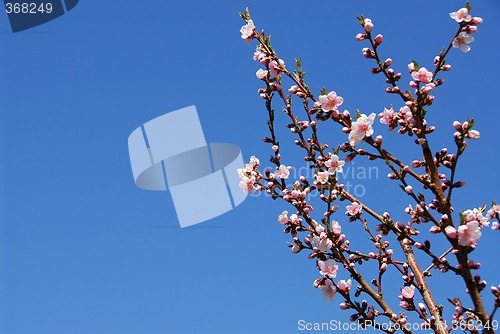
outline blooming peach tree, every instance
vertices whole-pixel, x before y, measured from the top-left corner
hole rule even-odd
[[[454,148],[435,151],[431,148],[434,126],[428,124],[426,116],[435,98],[433,91],[445,82],[438,76],[452,69],[446,58],[454,47],[468,53],[475,32],[483,19],[470,16],[471,6],[467,6],[449,14],[458,27],[449,45],[434,58],[433,67],[429,69],[413,61],[408,64],[409,89],[402,88],[403,74],[392,68],[391,58],[383,60],[378,53],[384,36],[374,33],[374,23],[367,17],[358,17],[362,30],[355,39],[368,45],[362,49],[363,56],[375,64],[370,73],[385,76],[386,93],[399,96],[402,106],[385,108],[377,115],[339,110],[345,100],[334,91],[322,89],[317,96],[308,88],[299,59],[295,61],[295,70],[291,71],[273,48],[268,35],[257,30],[248,10],[239,14],[245,21],[240,37],[249,43],[258,43],[253,58],[263,66],[255,74],[264,86],[258,90],[267,110],[269,135],[263,139],[273,149],[270,161],[275,167],[260,171],[260,160],[253,156],[238,172],[241,179],[240,186],[245,193],[262,192],[288,203],[291,208],[280,213],[277,220],[294,240],[290,245],[292,253],[307,253],[309,259],[314,260],[320,277],[312,285],[323,292],[324,299],[331,300],[340,295],[340,308],[351,312],[350,320],[364,326],[371,326],[388,333],[399,331],[410,334],[414,329],[407,325],[410,317],[418,318],[420,328],[440,333],[462,330],[472,333],[495,333],[497,325],[494,315],[500,304],[500,287],[492,286],[489,292],[484,291],[487,285],[477,272],[481,265],[471,258],[481,236],[487,230],[499,230],[500,206],[495,204],[458,212],[453,208],[452,193],[465,184],[455,179],[457,164],[469,141],[479,139],[480,133],[474,129],[474,119],[450,122],[454,128]],[[408,198],[411,203],[406,202],[407,221],[394,221],[389,212],[379,213],[348,191],[338,176],[346,165],[361,157],[383,161],[389,170],[388,178],[399,183],[403,198]],[[302,150],[313,176],[291,180],[291,167],[285,163],[275,129],[275,104],[283,108],[283,114],[288,120],[287,128],[296,136],[295,143]],[[438,304],[427,283],[434,270],[443,275],[456,275],[463,281],[468,295],[467,299],[450,296],[451,307]],[[382,135],[375,135],[374,125],[377,121],[389,131],[396,130],[398,134],[413,139],[420,157],[408,164],[400,160],[385,147]],[[359,224],[366,233],[370,250],[365,252],[351,248],[348,235],[341,233],[345,223]],[[319,135],[321,124],[332,121],[340,125],[345,140],[334,147],[322,142]],[[401,279],[399,300],[384,297],[382,281],[385,275],[395,275]],[[429,240],[424,240],[420,234],[423,228],[440,240],[433,243],[447,244],[443,252],[435,253]],[[368,262],[375,263],[376,271],[362,272],[360,266]],[[484,293],[493,293],[493,305],[485,305]],[[373,320],[382,316],[391,325],[385,328]],[[321,209],[311,201],[312,194],[317,196]],[[418,251],[429,260],[425,263],[417,258]],[[398,258],[391,244],[396,244],[402,257]],[[345,279],[336,279],[340,271],[345,271]],[[416,184],[422,192],[414,190]]]

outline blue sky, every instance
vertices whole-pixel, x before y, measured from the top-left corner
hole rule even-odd
[[[0,14],[0,121],[2,178],[0,216],[0,332],[13,334],[297,333],[297,321],[320,322],[334,320],[347,321],[350,313],[338,310],[339,301],[323,302],[321,292],[311,288],[319,274],[305,254],[293,255],[286,246],[289,240],[275,218],[287,205],[263,197],[249,198],[235,210],[195,227],[180,230],[169,193],[138,190],[133,181],[127,150],[127,137],[137,126],[162,114],[195,104],[208,142],[237,143],[247,160],[251,154],[261,157],[264,166],[270,151],[260,140],[266,135],[266,112],[256,92],[260,85],[254,74],[259,67],[252,59],[253,49],[239,38],[242,21],[236,13],[249,6],[256,25],[272,34],[274,47],[290,67],[294,58],[302,57],[309,86],[318,92],[322,85],[344,97],[344,108],[378,113],[391,104],[399,108],[401,103],[393,96],[385,94],[383,78],[368,74],[373,64],[360,55],[365,44],[353,40],[360,28],[355,16],[364,15],[373,19],[376,31],[384,34],[383,57],[391,57],[407,83],[406,65],[413,59],[429,69],[440,48],[448,43],[457,26],[447,14],[465,5],[459,1],[382,2],[356,1],[275,2],[251,1],[109,1],[83,0],[71,12],[47,24],[13,35],[4,14]],[[454,49],[448,59],[454,70],[443,75],[446,84],[435,91],[436,98],[428,119],[438,127],[432,148],[452,147],[452,121],[474,116],[482,140],[470,144],[457,173],[468,185],[455,193],[455,208],[465,210],[498,198],[498,126],[500,119],[495,99],[498,95],[500,3],[491,0],[473,2],[473,14],[484,18],[468,55]],[[381,164],[377,178],[352,180],[365,188],[364,200],[379,211],[390,211],[399,219],[407,219],[403,211],[408,202],[384,176],[388,173]],[[483,277],[490,285],[499,283],[498,259],[493,256],[500,234],[486,230],[473,257],[481,260]],[[375,133],[383,133],[388,147],[408,162],[419,157],[414,144],[376,124]],[[455,276],[436,274],[430,281],[431,289],[443,292],[440,299],[465,290]],[[347,140],[337,126],[325,124],[322,137],[337,143]],[[292,146],[283,149],[290,164],[302,166],[301,153]],[[363,245],[365,239],[358,227],[345,224],[345,229],[353,233],[352,243]],[[193,211],[198,200],[210,195],[205,189],[193,189]],[[393,306],[398,310],[397,291],[393,291]],[[400,279],[388,283],[399,288]],[[358,160],[355,167],[363,167],[364,161]]]

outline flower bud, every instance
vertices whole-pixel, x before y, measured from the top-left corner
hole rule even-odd
[[[483,19],[479,17],[473,17],[469,22],[470,25],[474,25],[476,26],[480,25],[483,21]]]
[[[423,303],[419,303],[418,306],[418,307],[420,311],[420,312],[425,314],[426,312],[426,308],[424,304]]]
[[[356,40],[359,41],[365,40],[364,39],[368,36],[364,33],[358,33],[356,36]]]
[[[447,226],[445,229],[445,233],[449,238],[453,239],[458,237],[458,231],[452,226]]]

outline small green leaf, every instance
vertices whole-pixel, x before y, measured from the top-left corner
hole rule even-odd
[[[418,71],[419,69],[418,63],[414,60],[413,59],[414,71]]]
[[[361,117],[361,114],[359,109],[356,109],[356,120]]]
[[[246,21],[250,20],[251,18],[250,13],[248,7],[246,7],[244,13],[238,12],[238,13],[240,16],[241,17]]]
[[[466,7],[469,13],[471,12],[472,8],[472,7],[468,1],[467,0]]]

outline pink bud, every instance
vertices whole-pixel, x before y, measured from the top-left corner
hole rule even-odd
[[[383,39],[383,35],[379,34],[375,37],[375,42],[378,46],[379,45],[382,43]]]
[[[413,62],[408,64],[408,69],[411,74],[414,70],[414,64]]]
[[[418,306],[418,307],[420,311],[420,312],[425,313],[426,313],[426,308],[424,304],[423,303],[419,303]]]
[[[371,32],[373,28],[374,25],[373,24],[371,20],[372,19],[367,18],[365,19],[364,20],[364,28],[366,32]]]
[[[458,231],[452,226],[447,226],[445,229],[445,233],[448,237],[453,239],[458,237]]]
[[[471,139],[471,140],[475,140],[479,139],[480,135],[479,131],[475,130],[471,130],[467,132],[467,137]]]
[[[358,33],[356,36],[356,40],[359,41],[360,41],[364,40],[367,36],[366,34],[362,33]]]
[[[290,92],[288,93],[295,94],[299,91],[299,87],[296,85],[291,86],[288,90]]]
[[[404,189],[406,193],[411,194],[413,193],[413,189],[412,186],[409,185],[404,188]]]
[[[295,244],[294,246],[293,244],[292,251],[292,252],[296,254],[297,253],[299,253],[302,249],[299,245]]]
[[[469,34],[477,32],[477,26],[468,26],[465,28],[465,32],[467,32]]]
[[[412,310],[412,306],[406,301],[401,301],[400,303],[400,307],[408,311]]]
[[[431,234],[435,234],[440,232],[442,230],[437,226],[432,226],[429,231]]]
[[[473,17],[469,22],[469,24],[474,25],[480,25],[483,21],[483,19],[479,17]]]

